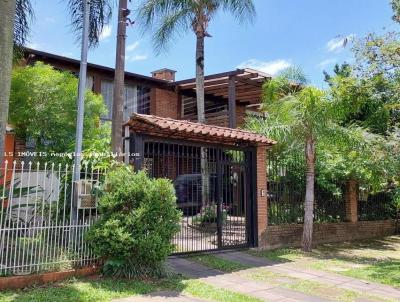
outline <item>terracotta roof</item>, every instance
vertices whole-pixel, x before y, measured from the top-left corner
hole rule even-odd
[[[125,125],[130,125],[133,132],[152,135],[200,141],[198,142],[210,142],[230,145],[235,144],[240,145],[244,144],[251,145],[271,145],[276,144],[276,142],[262,135],[240,129],[234,129],[186,121],[187,120],[178,120],[150,115],[137,114],[133,114],[130,119]]]

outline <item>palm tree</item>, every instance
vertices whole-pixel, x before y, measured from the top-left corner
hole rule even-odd
[[[26,42],[28,37],[31,23],[33,19],[34,13],[32,5],[32,0],[4,0],[0,2],[0,71],[0,104],[1,108],[0,119],[0,162],[2,161],[4,150],[4,144],[5,132],[8,115],[8,108],[11,78],[11,70],[13,55],[13,45],[18,49]],[[91,8],[89,20],[90,25],[89,34],[89,40],[90,46],[94,47],[98,44],[100,35],[105,25],[107,25],[111,19],[112,7],[115,0],[90,0]],[[83,0],[67,0],[67,5],[70,13],[72,30],[77,36],[77,40],[81,36],[81,32],[83,21]]]
[[[209,25],[212,19],[220,9],[231,13],[240,21],[252,20],[255,15],[255,8],[252,0],[184,0],[148,0],[143,2],[138,12],[138,20],[143,23],[145,30],[156,26],[153,38],[156,51],[159,52],[170,42],[175,34],[184,32],[188,30],[192,30],[196,36],[196,56],[195,60],[196,72],[196,87],[198,122],[205,123],[204,98],[204,43],[205,37],[211,37],[208,31]]]
[[[143,2],[138,12],[138,19],[143,25],[145,30],[156,26],[153,38],[156,52],[159,53],[162,49],[166,47],[176,33],[181,33],[191,29],[196,36],[196,55],[195,59],[196,75],[196,92],[198,123],[206,123],[205,114],[204,69],[204,43],[205,37],[211,37],[208,31],[209,24],[219,10],[229,11],[240,21],[251,21],[255,15],[255,8],[252,0],[184,0],[148,0]],[[202,197],[203,204],[208,203],[209,195],[209,176],[207,154],[207,149],[202,147],[201,152]]]
[[[263,110],[268,113],[268,118],[264,120],[253,119],[248,122],[247,127],[252,130],[276,139],[281,143],[295,144],[303,146],[306,165],[306,189],[304,207],[304,219],[302,243],[302,247],[304,251],[311,251],[312,245],[313,221],[313,213],[315,196],[314,193],[315,173],[316,147],[321,134],[327,130],[332,119],[331,112],[332,105],[327,99],[323,91],[313,87],[304,87],[306,80],[304,76],[296,69],[291,68],[280,76],[264,84],[264,97]]]
[[[0,91],[0,161],[1,164],[4,153],[4,148],[6,127],[8,112],[10,91],[11,79],[12,58],[13,36],[14,16],[16,7],[15,6],[15,0],[13,1],[0,1],[0,10],[1,14],[0,19]]]

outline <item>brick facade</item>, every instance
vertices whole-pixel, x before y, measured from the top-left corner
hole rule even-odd
[[[246,107],[247,106],[238,104],[236,107],[236,121],[237,127],[241,128],[244,124],[246,116]]]
[[[357,181],[353,180],[350,180],[346,182],[345,198],[346,220],[346,221],[353,222],[353,223],[357,222],[358,218],[358,185]]]
[[[166,117],[176,119],[180,119],[180,111],[178,94],[173,91],[155,88],[154,87],[151,91],[150,114],[155,116]]]
[[[268,226],[268,221],[267,196],[267,186],[266,157],[266,146],[258,146],[256,152],[256,159],[257,163],[256,165],[257,169],[256,191],[257,213],[257,229],[258,245],[262,247],[265,243],[266,234]]]
[[[323,244],[363,239],[376,238],[394,234],[395,230],[395,221],[391,220],[386,220],[384,221],[361,221],[353,223],[351,222],[314,224],[313,239],[313,245]],[[270,249],[285,247],[300,247],[302,235],[303,227],[301,224],[292,224],[288,225],[284,225],[268,226],[266,233],[264,234],[262,244],[258,246],[261,248]]]

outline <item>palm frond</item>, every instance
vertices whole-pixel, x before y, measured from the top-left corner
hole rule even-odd
[[[174,37],[184,33],[190,28],[193,18],[194,6],[196,1],[190,0],[148,0],[146,1],[142,1],[136,12],[136,17],[137,21],[141,26],[143,34],[149,31],[153,31],[153,43],[155,51],[158,54],[164,49],[168,48],[169,43],[171,43]]]
[[[232,13],[236,19],[240,22],[252,22],[256,16],[256,12],[254,2],[253,0],[221,0],[221,4],[224,10]]]
[[[34,13],[31,1],[29,0],[16,0],[16,8],[14,24],[14,42],[17,47],[23,46],[26,42],[28,38],[30,30],[30,25],[34,18]]]
[[[171,13],[164,18],[161,24],[154,34],[153,38],[153,42],[156,54],[160,54],[161,51],[167,49],[169,44],[173,39],[174,36],[179,36],[179,33],[185,32],[189,27],[190,22],[191,10],[178,10]]]
[[[100,36],[105,26],[110,22],[112,15],[112,11],[115,5],[116,0],[90,0],[89,28],[89,43],[90,47],[94,47],[98,45]],[[84,2],[81,0],[68,0],[68,6],[71,19],[71,25],[72,29],[76,36],[76,40],[80,41],[82,33],[82,29],[84,16],[83,14],[84,6]]]

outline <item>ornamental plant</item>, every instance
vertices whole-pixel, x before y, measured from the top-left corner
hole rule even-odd
[[[119,165],[112,168],[106,177],[103,187],[103,192],[99,201],[100,220],[88,231],[87,238],[94,251],[104,262],[103,273],[110,276],[128,278],[147,278],[162,277],[166,272],[164,264],[167,256],[175,249],[171,241],[174,235],[178,232],[181,215],[180,211],[176,208],[176,200],[174,188],[170,180],[164,179],[151,179],[143,170],[136,173],[127,165]]]

